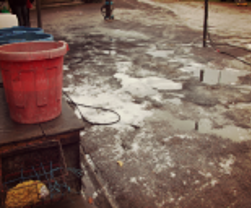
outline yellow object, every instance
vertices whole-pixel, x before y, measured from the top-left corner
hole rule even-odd
[[[45,186],[42,182],[38,181],[29,180],[22,183],[17,184],[17,185],[8,191],[6,197],[5,204],[7,208],[17,208],[17,207],[21,208],[26,206],[35,204],[39,202],[41,198],[40,196],[42,187]]]
[[[237,3],[238,6],[247,6],[248,5],[246,1],[245,3]]]
[[[117,163],[121,168],[123,166],[123,162],[121,161],[117,161]]]

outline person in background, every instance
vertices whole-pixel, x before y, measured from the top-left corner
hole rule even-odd
[[[28,24],[29,28],[31,26],[30,19],[30,10],[32,7],[32,2],[34,1],[28,0],[27,1],[26,5],[27,7],[27,12]]]
[[[13,5],[11,0],[8,0],[9,7],[10,7],[12,15],[13,14],[15,14],[14,7],[14,5]]]
[[[18,21],[19,26],[29,26],[28,15],[27,0],[8,0],[9,4],[13,14],[16,14]]]

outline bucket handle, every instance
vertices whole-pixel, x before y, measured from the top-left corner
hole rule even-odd
[[[42,107],[42,106],[46,106],[48,103],[47,97],[48,95],[48,81],[47,74],[42,70],[40,70],[36,68],[35,73],[36,78],[35,79],[36,97],[37,102],[37,106]]]
[[[25,106],[25,99],[24,97],[23,88],[21,76],[21,72],[16,73],[18,74],[12,74],[11,77],[11,84],[13,96],[13,100],[16,106],[19,107],[24,108]]]

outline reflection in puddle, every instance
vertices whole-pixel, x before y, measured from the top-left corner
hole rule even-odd
[[[152,87],[153,89],[162,90],[181,90],[182,88],[182,84],[177,82],[174,82],[174,81],[163,78],[155,77],[148,77],[144,78],[141,78],[142,82],[143,82],[148,85]]]
[[[220,136],[223,138],[227,139],[227,138],[237,142],[240,141],[249,140],[251,139],[250,134],[251,134],[251,130],[229,125],[225,126],[222,128],[213,128],[212,123],[209,119],[200,119],[199,121],[189,120],[182,120],[175,117],[170,113],[169,112],[165,112],[163,116],[163,111],[161,116],[158,112],[158,114],[157,118],[162,117],[168,118],[169,124],[170,125],[176,130],[185,131],[197,131],[200,133],[205,134],[209,134],[213,135]]]
[[[134,96],[141,97],[151,96],[157,94],[157,90],[181,90],[182,88],[182,83],[174,82],[174,81],[163,78],[155,77],[135,78],[122,73],[117,73],[113,76],[120,81],[122,86],[121,90],[129,93]]]
[[[232,69],[218,70],[206,69],[204,73],[204,83],[213,85],[216,84],[236,84],[237,81],[239,76],[247,75],[249,73],[245,71],[241,71]],[[197,74],[196,75],[197,77]]]
[[[209,120],[205,121],[201,120],[198,124],[198,131],[201,133],[210,134],[214,134],[220,136],[224,138],[228,138],[234,141],[240,141],[249,140],[251,131],[249,130],[234,126],[231,126],[229,125],[222,128],[212,129],[212,127]]]
[[[175,105],[181,105],[182,103],[181,99],[179,98],[174,98],[170,99],[166,99],[166,101]]]
[[[134,31],[130,31],[126,30],[114,29],[116,30],[112,30],[108,31],[112,34],[110,35],[117,37],[115,36],[122,38],[126,38],[127,41],[128,37],[130,39],[148,39],[148,38],[145,34],[138,32]]]
[[[230,68],[226,68],[222,70],[218,70],[211,68],[206,68],[205,70],[205,66],[196,64],[190,64],[190,65],[180,69],[181,71],[185,72],[189,72],[193,74],[193,76],[200,77],[200,71],[203,70],[204,70],[203,84],[204,83],[211,85],[222,84],[230,84],[234,85],[238,81],[238,77],[243,76],[244,76],[250,73],[251,72],[246,71],[242,71]]]
[[[166,58],[174,53],[174,51],[172,50],[157,50],[155,51],[149,51],[145,54],[148,54],[154,57]]]
[[[123,62],[117,62],[115,63],[117,67],[119,73],[125,73],[132,68],[132,62],[125,61]]]
[[[104,50],[103,53],[109,55],[116,55],[117,52],[114,50]]]

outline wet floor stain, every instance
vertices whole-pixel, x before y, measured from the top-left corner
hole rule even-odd
[[[229,139],[235,142],[237,142],[246,141],[251,139],[251,130],[249,129],[243,128],[233,125],[229,125],[221,126],[217,128],[214,127],[213,123],[214,122],[209,119],[204,118],[196,120],[190,119],[180,119],[171,113],[167,111],[164,112],[166,113],[161,112],[155,114],[155,116],[168,122],[171,127],[176,131],[179,131],[185,133],[193,132],[197,132],[200,134],[214,135],[220,137],[224,139]],[[179,105],[182,103],[178,99],[174,99],[170,101],[172,102]]]
[[[208,51],[203,58],[200,54],[198,38],[201,34],[197,32],[191,32],[175,22],[167,23],[172,16],[154,17],[155,23],[146,22],[150,14],[143,15],[143,10],[139,15],[135,11],[112,23],[99,22],[100,26],[89,30],[77,26],[73,34],[66,35],[67,40],[71,42],[67,66],[64,67],[65,88],[76,102],[110,108],[117,111],[121,116],[121,120],[118,124],[110,126],[94,126],[87,128],[82,140],[83,146],[101,175],[114,198],[121,208],[144,207],[158,208],[167,207],[171,208],[184,207],[249,207],[242,203],[243,197],[248,203],[250,190],[250,130],[242,125],[250,121],[248,111],[242,111],[236,110],[237,105],[229,109],[229,103],[236,99],[227,99],[233,94],[238,98],[243,98],[239,95],[241,90],[249,97],[250,88],[237,89],[240,76],[245,76],[249,72],[232,67],[217,66],[216,62],[222,63],[221,57],[206,58],[214,55]],[[113,115],[106,114],[84,108],[80,110],[91,120],[107,122],[114,119]],[[214,119],[218,119],[217,114],[221,114],[229,112],[222,125],[215,125]],[[201,116],[197,115],[198,109],[202,109],[208,114]],[[199,82],[201,70],[204,71],[203,82]],[[123,168],[117,165],[118,160],[123,162]],[[235,124],[236,120],[242,121],[245,116],[245,121]],[[210,85],[222,85],[215,89]],[[198,58],[192,53],[197,50]],[[226,109],[221,106],[224,100]],[[249,77],[244,81],[249,84]]]
[[[104,50],[103,53],[107,55],[116,55],[117,52],[114,50]]]
[[[171,51],[163,50],[159,50],[153,51],[149,50],[149,51],[145,53],[148,54],[154,57],[158,57],[165,58],[169,57],[169,56],[174,54],[174,51],[170,50]]]
[[[216,66],[210,66],[206,67],[203,65],[193,64],[195,65],[189,65],[185,67],[180,69],[181,71],[185,72],[192,73],[192,77],[193,76],[200,78],[203,83],[210,85],[224,84],[227,85],[236,85],[238,82],[240,77],[244,76],[251,73],[249,71],[233,69],[231,68],[226,68],[219,70],[218,70]]]

